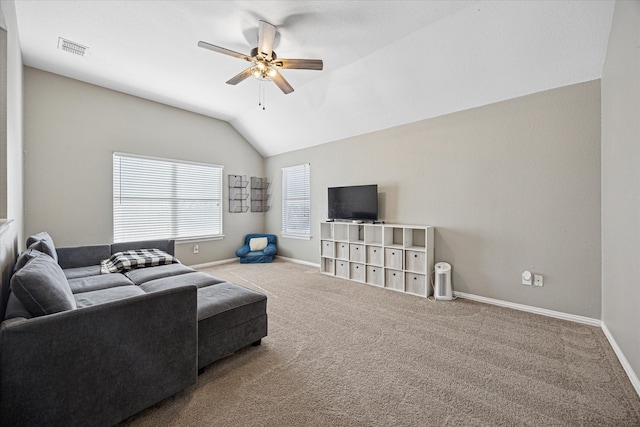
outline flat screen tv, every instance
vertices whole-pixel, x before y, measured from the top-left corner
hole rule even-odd
[[[376,221],[378,218],[378,199],[377,184],[372,185],[347,186],[343,187],[332,187],[328,188],[328,219],[333,220],[339,220]]]

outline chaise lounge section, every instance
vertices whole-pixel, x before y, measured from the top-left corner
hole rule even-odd
[[[40,233],[27,240],[29,248],[18,256],[10,286],[3,284],[1,313],[4,320],[0,326],[0,425],[113,425],[195,383],[198,371],[210,364],[250,344],[258,344],[267,334],[266,295],[186,267],[173,258],[175,246],[174,240],[164,240],[56,248],[47,233]],[[128,270],[120,273],[101,274],[101,262],[121,252],[151,248],[167,253],[171,263]]]

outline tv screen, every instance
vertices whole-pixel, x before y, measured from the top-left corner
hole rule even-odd
[[[377,185],[368,185],[337,187],[328,188],[328,216],[330,220],[371,220],[376,221],[378,218],[378,198]]]

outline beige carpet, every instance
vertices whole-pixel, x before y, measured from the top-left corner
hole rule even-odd
[[[640,426],[640,400],[603,334],[598,328],[460,299],[452,302],[432,301],[320,274],[316,268],[278,261],[271,264],[251,265],[228,264],[202,270],[208,273],[268,294],[269,334],[260,347],[250,347],[210,366],[198,379],[197,384],[126,421],[123,425],[140,426],[491,426]]]

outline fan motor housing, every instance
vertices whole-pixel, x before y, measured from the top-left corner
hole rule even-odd
[[[258,55],[258,47],[254,47],[251,51],[251,57],[256,58]],[[274,52],[273,50],[271,54],[272,60],[275,60],[277,57],[275,50]]]

